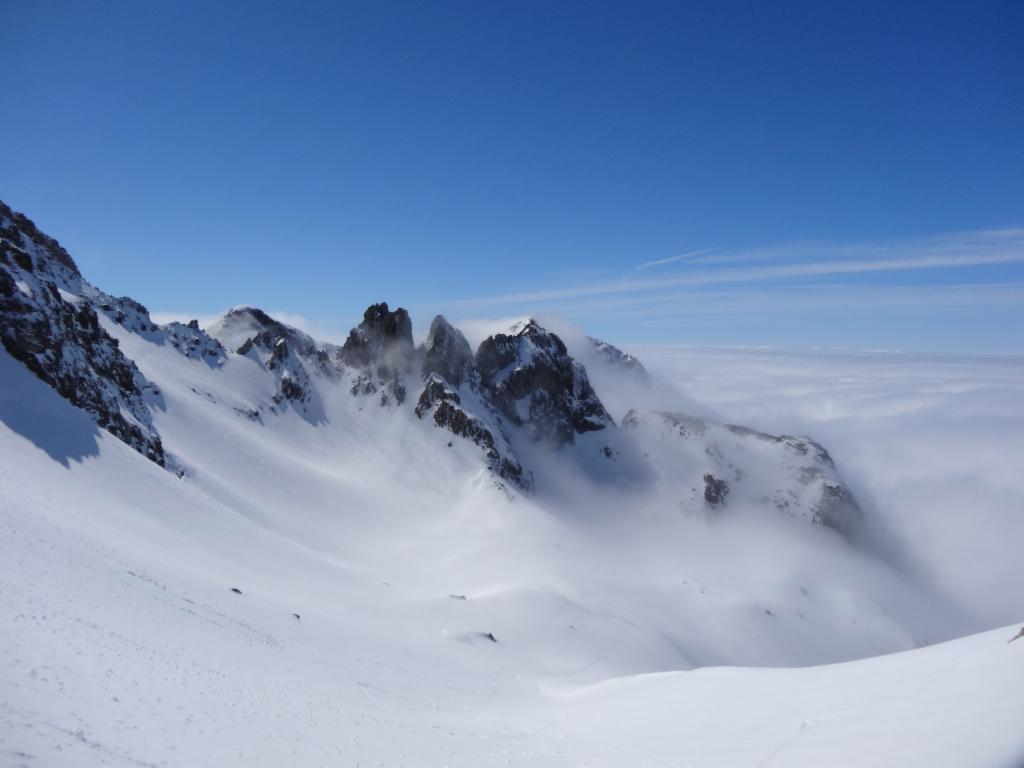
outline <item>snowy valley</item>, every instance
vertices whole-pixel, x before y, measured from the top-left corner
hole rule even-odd
[[[373,303],[342,344],[324,343],[254,307],[238,306],[213,323],[155,323],[144,305],[91,286],[65,249],[25,218],[0,203],[0,676],[0,761],[3,765],[702,766],[1019,766],[1024,760],[1024,642],[1007,642],[1020,628],[977,618],[968,595],[950,591],[911,565],[874,500],[848,481],[827,442],[739,422],[725,403],[701,404],[643,360],[602,341],[529,317],[472,345],[457,327],[438,314],[419,344],[407,311]]]

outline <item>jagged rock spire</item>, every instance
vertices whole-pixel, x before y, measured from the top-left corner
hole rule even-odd
[[[413,345],[411,321],[408,312],[402,307],[390,312],[387,303],[382,302],[368,307],[359,326],[352,329],[340,352],[341,359],[345,364],[355,367],[365,367],[378,360],[383,355],[389,355],[392,351],[403,352],[411,352]]]
[[[443,316],[437,315],[432,322],[424,348],[425,353],[422,370],[425,378],[433,374],[437,374],[454,387],[460,386],[467,372],[473,364],[473,354],[469,344],[464,335],[448,323]]]

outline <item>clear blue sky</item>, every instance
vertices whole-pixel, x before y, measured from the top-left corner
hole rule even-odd
[[[64,242],[92,281],[110,292],[134,296],[155,311],[205,315],[242,302],[303,315],[316,327],[343,331],[371,300],[410,306],[420,324],[441,309],[454,319],[555,311],[614,341],[890,347],[1024,352],[1024,19],[1024,2],[463,3],[67,2],[5,0],[0,36],[4,83],[0,196]]]

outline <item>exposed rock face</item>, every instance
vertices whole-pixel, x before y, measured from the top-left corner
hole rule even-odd
[[[407,311],[401,307],[391,312],[385,302],[368,307],[359,326],[352,329],[340,352],[340,357],[345,364],[354,367],[366,367],[372,364],[395,363],[400,361],[389,358],[402,358],[411,352],[413,345],[411,321]]]
[[[10,255],[22,269],[31,272],[33,259],[30,254],[34,254],[39,258],[63,269],[64,273],[76,277],[81,277],[78,267],[66,250],[61,246],[57,240],[41,232],[31,220],[21,213],[14,211],[0,200],[0,239],[5,241],[16,250]]]
[[[703,480],[705,484],[704,494],[704,498],[707,504],[711,506],[719,506],[723,504],[729,492],[729,488],[728,483],[724,480],[716,478],[712,473],[704,473]]]
[[[433,320],[423,351],[422,369],[425,385],[415,408],[416,417],[421,418],[431,415],[435,425],[479,446],[487,458],[488,468],[499,478],[510,482],[523,490],[532,490],[532,478],[521,466],[497,421],[493,406],[480,391],[478,374],[471,349],[463,334],[452,326],[439,314]],[[481,414],[475,416],[466,406],[460,392],[465,392]]]
[[[311,398],[311,388],[307,372],[291,348],[287,340],[282,338],[277,340],[267,365],[268,369],[278,374],[279,380],[279,394],[274,398],[276,403],[280,404],[284,400],[297,404],[308,403]]]
[[[96,308],[117,324],[155,344],[167,344],[186,357],[204,362],[213,367],[221,367],[226,360],[226,351],[222,345],[199,327],[197,320],[186,324],[172,322],[161,326],[153,322],[146,307],[140,303],[128,297],[117,298],[98,292],[93,301]]]
[[[435,425],[472,442],[480,447],[487,457],[489,469],[499,477],[509,481],[524,490],[531,490],[532,484],[529,474],[525,472],[504,439],[496,440],[494,434],[482,420],[470,414],[463,408],[461,396],[436,373],[429,376],[415,409],[416,416],[421,419],[431,414]]]
[[[199,327],[197,321],[193,320],[186,324],[172,322],[160,327],[166,337],[167,343],[186,357],[202,361],[213,367],[221,367],[225,363],[227,355],[223,346]]]
[[[462,333],[450,325],[444,317],[437,315],[432,322],[424,348],[424,358],[422,368],[425,379],[432,374],[437,374],[445,381],[457,388],[472,372],[474,361],[473,354],[468,342]]]
[[[414,354],[411,321],[407,311],[401,307],[391,312],[385,302],[368,307],[360,325],[352,329],[345,343],[336,354],[340,362],[358,371],[350,386],[353,395],[369,395],[380,391],[380,406],[387,406],[393,401],[400,405],[404,402],[407,392],[404,377],[412,370]]]
[[[819,499],[812,509],[813,515],[811,522],[836,530],[850,540],[855,536],[863,519],[863,513],[852,494],[845,486],[826,480],[822,484],[822,491]]]
[[[832,529],[849,539],[855,538],[863,519],[863,514],[853,495],[843,483],[827,451],[819,444],[807,438],[768,434],[744,427],[724,424],[679,413],[634,411],[624,417],[620,427],[637,435],[650,451],[646,454],[660,472],[664,481],[674,485],[681,495],[693,494],[703,485],[703,499],[710,507],[723,507],[725,501],[773,507],[780,513]]]
[[[578,434],[604,429],[614,424],[588,380],[585,369],[571,357],[561,339],[531,320],[507,334],[498,334],[485,339],[476,353],[475,362],[481,378],[481,387],[501,414],[513,424],[521,427],[535,440],[547,440],[559,445],[572,444]]]
[[[118,342],[103,329],[94,307],[83,295],[101,295],[84,281],[67,252],[53,239],[41,234],[29,220],[0,202],[0,340],[9,353],[24,364],[68,401],[90,414],[96,423],[160,466],[165,465],[165,453],[144,400],[144,391],[155,400],[160,392],[148,384],[135,365],[119,349]]]

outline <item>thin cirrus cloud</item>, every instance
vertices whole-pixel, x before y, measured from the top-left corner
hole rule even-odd
[[[948,270],[962,271],[984,266],[1024,264],[1024,229],[1001,229],[972,232],[918,241],[845,245],[799,245],[719,253],[702,259],[696,258],[712,249],[642,263],[636,269],[669,268],[657,278],[639,279],[628,277],[584,285],[482,296],[449,303],[464,310],[501,306],[542,306],[555,302],[577,302],[598,296],[604,303],[615,296],[632,296],[634,301],[649,302],[652,296],[674,289],[770,284],[784,288],[788,281],[888,273]],[[740,263],[736,267],[714,268],[715,263]]]
[[[636,270],[640,271],[652,268],[665,266],[683,261],[693,262],[697,257],[714,252],[719,249],[713,248],[705,248],[691,251],[678,255],[666,258],[649,261],[637,265]]]
[[[641,301],[632,295],[591,297],[575,301],[572,306],[574,314],[585,317],[601,317],[607,320],[659,320],[700,316],[755,314],[762,317],[769,314],[834,313],[849,311],[862,312],[888,310],[923,310],[939,308],[1024,305],[1024,282],[1003,283],[964,283],[944,285],[940,292],[929,286],[870,286],[833,284],[817,284],[810,290],[789,287],[772,290],[676,290],[644,295]]]

